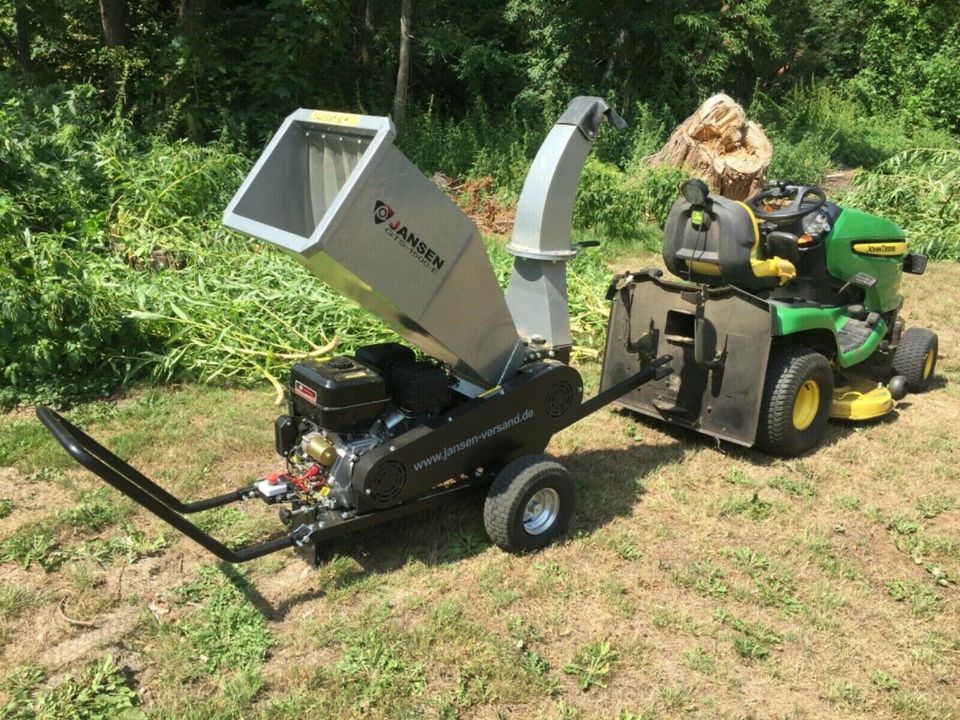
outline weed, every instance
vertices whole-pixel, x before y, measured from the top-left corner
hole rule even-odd
[[[754,486],[755,482],[744,473],[742,469],[736,467],[733,468],[723,476],[724,481],[730,484],[746,486]]]
[[[940,611],[942,604],[942,599],[939,594],[921,583],[910,580],[897,580],[886,583],[887,591],[893,599],[899,602],[907,602],[914,616],[924,616]]]
[[[826,697],[831,703],[851,708],[860,708],[864,703],[864,697],[861,689],[852,683],[847,681],[837,681],[830,684],[827,690]]]
[[[648,709],[639,713],[635,713],[624,709],[622,709],[616,720],[655,720],[657,716],[653,710]]]
[[[541,632],[518,616],[513,616],[508,619],[508,630],[518,650],[523,650],[532,643],[537,642],[541,642],[545,639]]]
[[[0,519],[8,517],[11,513],[14,508],[14,504],[10,499],[0,498]]]
[[[24,609],[30,605],[32,598],[31,593],[19,587],[4,585],[0,587],[0,619],[9,620],[14,620],[20,617]]]
[[[728,586],[724,581],[725,577],[723,572],[709,561],[700,561],[692,564],[683,571],[676,571],[672,574],[673,580],[683,587],[691,589],[704,596],[717,598],[725,596],[728,591]]]
[[[697,647],[684,654],[684,660],[689,668],[705,675],[711,675],[715,672],[716,666],[716,658],[701,647]]]
[[[200,590],[185,591],[181,597],[197,594],[209,593],[205,603],[200,609],[185,620],[182,627],[183,636],[195,650],[195,656],[200,656],[208,673],[226,669],[251,669],[263,662],[269,649],[273,644],[273,639],[261,614],[243,594],[247,587],[247,582],[242,572],[234,568],[221,569],[209,566],[200,570],[200,574],[205,583]]]
[[[639,560],[643,555],[637,546],[636,541],[624,529],[619,529],[609,534],[604,537],[604,544],[612,550],[620,557],[624,560],[632,562]]]
[[[758,491],[749,496],[736,494],[728,495],[714,505],[714,510],[718,516],[728,516],[744,514],[756,522],[762,522],[771,515],[775,507],[773,503],[760,497]]]
[[[34,691],[45,679],[45,675],[42,669],[32,664],[11,669],[5,676],[0,684],[0,689],[7,694],[7,701],[0,709],[0,717],[12,720],[33,720],[36,716],[32,695]]]
[[[768,482],[768,486],[772,488],[778,489],[788,494],[806,499],[811,499],[817,496],[817,492],[816,488],[810,481],[782,476],[776,476]]]
[[[735,637],[733,641],[735,649],[739,656],[749,660],[758,659],[763,659],[769,656],[769,649],[768,645],[748,635],[740,635]]]
[[[839,509],[852,511],[860,509],[862,503],[859,497],[847,495],[843,495],[835,498],[834,503]]]
[[[455,559],[468,557],[481,552],[491,544],[484,532],[477,528],[465,526],[458,526],[450,536],[450,546],[444,555],[449,559]]]
[[[880,670],[872,670],[866,674],[870,682],[879,690],[883,692],[890,692],[900,689],[900,684],[895,678]]]
[[[108,526],[117,524],[130,515],[132,511],[129,505],[118,498],[109,488],[102,487],[89,491],[80,492],[78,503],[68,510],[61,513],[59,517],[62,521],[71,526],[97,532]]]
[[[68,554],[60,549],[59,541],[45,524],[32,524],[23,526],[4,540],[0,546],[0,561],[12,561],[19,562],[26,570],[34,563],[39,564],[45,571],[49,572],[59,567],[67,559]]]
[[[761,659],[769,656],[769,646],[779,644],[783,641],[783,636],[775,631],[760,624],[750,624],[722,609],[718,609],[714,615],[715,619],[723,624],[731,627],[740,634],[733,639],[736,651],[742,657],[749,659]]]
[[[607,679],[619,656],[608,640],[602,640],[584,647],[578,650],[571,662],[564,667],[564,672],[576,678],[581,690],[586,691],[595,686],[605,688]]]
[[[893,517],[888,519],[887,524],[888,528],[894,532],[901,535],[911,535],[917,533],[920,528],[919,524],[915,521],[902,517]]]
[[[77,679],[68,676],[59,686],[41,695],[36,701],[33,711],[38,719],[54,719],[69,718],[79,720],[97,720],[101,718],[130,717],[144,717],[142,713],[136,710],[137,694],[127,686],[125,677],[109,655],[102,659],[91,663]]]
[[[953,509],[956,505],[956,500],[953,496],[943,495],[930,495],[919,498],[917,502],[917,508],[923,518],[928,519],[932,519],[943,513]]]
[[[692,617],[672,608],[657,606],[651,610],[651,622],[655,628],[666,630],[675,630],[682,631],[694,636],[698,635],[700,631],[699,627]]]
[[[689,714],[695,712],[697,708],[693,693],[690,689],[680,686],[662,688],[660,692],[660,700],[666,710],[679,712],[685,714]]]

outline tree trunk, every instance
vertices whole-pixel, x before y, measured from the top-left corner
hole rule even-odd
[[[760,125],[747,120],[743,108],[727,95],[717,94],[705,101],[696,112],[677,127],[660,150],[648,160],[653,165],[668,164],[686,167],[707,182],[712,191],[737,200],[745,199],[760,189],[772,157],[772,148]]]
[[[99,0],[100,15],[106,46],[111,47],[119,47],[126,44],[126,17],[127,13],[126,0]]]
[[[400,133],[403,128],[406,120],[407,100],[410,72],[410,46],[411,38],[410,34],[412,7],[412,0],[402,0],[401,19],[401,37],[399,57],[399,64],[393,110],[393,119]]]
[[[30,75],[33,69],[32,60],[32,34],[30,10],[25,0],[15,0],[16,47],[16,59],[24,75]]]
[[[374,33],[372,6],[372,0],[365,0],[364,4],[363,19],[360,35],[361,50],[360,55],[361,64],[367,67],[370,63],[371,57],[370,46],[372,42]]]

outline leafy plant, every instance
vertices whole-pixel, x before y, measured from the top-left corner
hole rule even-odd
[[[611,672],[614,665],[619,658],[619,654],[607,640],[602,640],[584,647],[578,650],[571,662],[564,667],[564,672],[576,678],[581,690],[586,691],[595,686],[605,688],[607,679]]]
[[[59,686],[41,694],[27,711],[28,716],[41,720],[59,720],[63,718],[74,718],[78,720],[98,720],[102,718],[145,718],[144,714],[137,709],[138,696],[128,685],[122,672],[114,663],[110,655],[89,664],[79,677],[68,676]]]
[[[925,616],[939,611],[942,606],[942,599],[940,595],[922,583],[910,580],[897,580],[886,583],[887,591],[893,599],[899,602],[907,602],[913,614],[917,616]]]
[[[232,568],[222,572],[216,567],[201,568],[200,575],[207,581],[204,590],[209,589],[209,595],[201,608],[185,620],[182,627],[183,638],[195,649],[196,655],[201,657],[207,673],[229,669],[252,669],[262,663],[274,641],[261,614],[245,596],[243,590],[248,582],[241,572]]]

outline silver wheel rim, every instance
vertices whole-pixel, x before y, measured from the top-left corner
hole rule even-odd
[[[559,514],[560,504],[560,496],[554,488],[542,488],[532,495],[528,501],[523,516],[523,525],[526,532],[531,535],[540,535],[551,527]]]

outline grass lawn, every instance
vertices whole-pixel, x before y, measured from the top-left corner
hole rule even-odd
[[[647,422],[613,408],[601,411],[555,437],[548,450],[578,478],[579,504],[566,539],[538,554],[515,558],[490,545],[483,531],[480,498],[340,540],[317,570],[287,551],[235,568],[223,564],[74,465],[27,411],[0,418],[0,717],[303,718],[892,718],[942,720],[960,717],[960,328],[960,265],[931,263],[926,275],[903,280],[907,323],[931,327],[940,334],[939,378],[930,393],[908,397],[891,416],[867,426],[832,423],[822,448],[794,460],[781,460]],[[185,497],[213,495],[244,484],[278,466],[272,448],[272,392],[178,386],[135,390],[116,402],[94,402],[73,410],[70,417],[138,467]],[[235,544],[262,537],[280,526],[270,509],[253,502],[248,510],[212,510],[199,518],[204,527]],[[651,265],[650,256],[616,261],[618,269]],[[589,387],[596,388],[599,366],[585,365]]]

